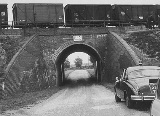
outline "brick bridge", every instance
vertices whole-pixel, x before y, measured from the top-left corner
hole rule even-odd
[[[139,59],[138,57],[128,44],[120,37],[116,33],[110,32],[105,28],[91,28],[88,27],[84,28],[69,28],[47,29],[32,29],[25,30],[26,36],[30,36],[29,38],[21,48],[14,56],[6,69],[5,78],[5,84],[3,94],[4,96],[8,95],[12,95],[18,92],[21,86],[24,82],[31,81],[34,86],[37,82],[41,84],[48,80],[48,85],[53,86],[59,86],[64,84],[65,77],[63,64],[65,60],[71,53],[76,52],[84,52],[88,54],[96,60],[96,68],[95,79],[99,82],[113,82],[116,76],[119,76],[123,68],[134,65],[138,65]],[[24,75],[29,74],[29,79]],[[38,66],[40,68],[35,68]],[[33,77],[35,78],[30,78]]]

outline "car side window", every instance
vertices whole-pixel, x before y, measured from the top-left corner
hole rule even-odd
[[[128,75],[127,71],[126,71],[124,79],[128,79]]]
[[[123,76],[123,78],[121,79],[126,80],[128,78],[128,74],[126,69],[124,69]]]
[[[126,69],[124,69],[122,77],[122,79],[125,79],[126,73]]]

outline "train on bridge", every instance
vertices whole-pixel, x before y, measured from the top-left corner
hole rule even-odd
[[[160,25],[160,5],[141,5],[127,4],[129,5],[117,4],[112,5],[110,4],[68,4],[64,7],[62,3],[14,3],[12,8],[13,20],[11,26],[15,28],[34,27],[50,28],[62,26],[72,27],[91,26],[115,26],[136,25],[143,25],[147,26],[149,17],[152,15],[154,25]],[[8,21],[8,17],[7,4],[0,4],[0,25],[3,29],[9,26]]]

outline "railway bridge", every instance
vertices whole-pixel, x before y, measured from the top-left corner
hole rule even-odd
[[[24,44],[21,48],[14,56],[7,67],[5,73],[5,81],[3,95],[4,96],[16,94],[20,89],[21,85],[26,81],[33,81],[32,85],[36,85],[34,82],[45,83],[42,78],[46,77],[50,85],[55,86],[59,86],[63,85],[65,80],[64,67],[64,61],[71,53],[76,52],[84,52],[91,56],[95,60],[96,68],[95,79],[99,82],[112,82],[115,78],[115,77],[120,75],[123,68],[134,65],[138,65],[139,59],[138,57],[128,44],[119,36],[116,33],[108,31],[108,29],[103,27],[96,28],[92,27],[86,27],[84,28],[68,28],[46,29],[25,29],[25,33],[29,38]],[[29,78],[25,80],[25,76],[26,72],[29,72]],[[38,66],[40,68],[35,68]]]

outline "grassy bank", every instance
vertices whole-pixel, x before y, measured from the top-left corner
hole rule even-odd
[[[56,87],[52,87],[54,88],[49,88],[45,90],[33,92],[27,93],[19,93],[16,95],[9,98],[5,100],[1,100],[1,103],[0,103],[2,106],[2,111],[11,110],[16,110],[20,108],[31,106],[35,106],[34,105],[39,103],[42,102],[42,101],[47,99],[57,92],[61,89],[63,88]]]

